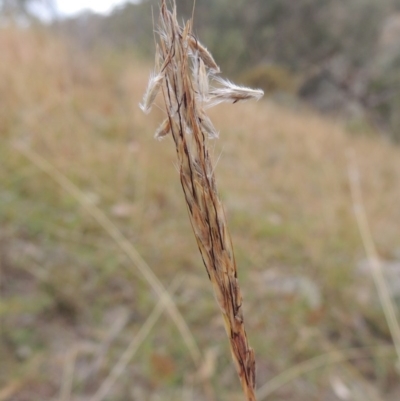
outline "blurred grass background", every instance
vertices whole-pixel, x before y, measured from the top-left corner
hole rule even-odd
[[[44,26],[23,9],[3,11],[0,33],[0,260],[1,275],[0,401],[90,400],[156,305],[158,298],[108,233],[89,215],[78,198],[53,180],[57,171],[77,186],[92,207],[99,208],[131,243],[167,287],[181,275],[183,281],[173,297],[200,348],[205,364],[196,369],[182,338],[166,313],[162,316],[105,400],[243,399],[230,357],[222,322],[192,234],[174,162],[176,156],[170,140],[155,142],[152,136],[164,113],[156,108],[148,118],[138,108],[152,64],[146,57],[154,49],[149,1],[117,10],[109,17],[86,15]],[[348,181],[346,152],[355,149],[367,214],[390,288],[397,305],[400,298],[400,152],[387,114],[362,113],[362,119],[337,111],[323,117],[295,92],[305,84],[303,71],[274,64],[230,67],[231,61],[216,49],[216,57],[231,76],[260,85],[269,81],[268,95],[262,102],[219,106],[209,112],[221,138],[212,143],[219,187],[228,214],[243,292],[247,331],[256,353],[259,388],[298,363],[331,352],[323,366],[305,375],[296,375],[267,398],[273,400],[399,400],[400,390],[391,338],[370,274],[354,214]],[[225,6],[228,22],[220,27],[235,29],[240,2],[232,8],[219,0],[211,17],[206,12],[209,3],[199,1],[197,20],[204,43],[212,48],[212,21]],[[52,174],[43,173],[38,164],[17,149],[16,144],[50,162]],[[360,348],[356,358],[330,365],[339,351],[343,356],[352,348]],[[137,27],[141,20],[141,36],[130,35],[122,27]],[[265,13],[276,26],[281,19]],[[77,38],[77,33],[85,31],[87,36]],[[212,392],[204,391],[203,381]],[[184,5],[182,13],[192,9]]]

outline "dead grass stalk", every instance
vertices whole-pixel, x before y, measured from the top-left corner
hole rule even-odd
[[[134,356],[162,314],[166,306],[164,302],[160,300],[151,313],[136,335],[132,340],[110,372],[108,376],[101,385],[97,392],[90,399],[90,401],[101,401],[105,399],[119,378],[123,373]],[[184,276],[178,276],[171,285],[169,290],[172,295],[182,283]]]
[[[160,18],[158,30],[160,39],[156,59],[160,61],[150,79],[141,107],[146,112],[150,110],[157,91],[162,90],[167,117],[156,133],[157,139],[171,134],[176,147],[181,184],[183,189],[189,216],[199,249],[218,303],[224,318],[225,328],[230,341],[231,352],[240,378],[241,384],[248,401],[255,401],[255,359],[253,350],[249,345],[245,329],[242,308],[242,297],[237,278],[237,269],[231,240],[227,225],[224,209],[218,194],[214,173],[214,168],[208,151],[208,140],[218,137],[218,133],[204,110],[221,102],[235,103],[241,100],[258,99],[263,95],[262,91],[237,86],[228,81],[214,77],[220,71],[210,53],[192,34],[192,21],[188,20],[184,27],[180,26],[177,21],[175,1],[171,12],[167,7],[166,1],[162,0]]]
[[[110,236],[134,264],[166,306],[167,311],[179,330],[193,360],[196,366],[199,366],[201,358],[201,353],[191,332],[185,321],[171,297],[160,281],[139,253],[122,233],[118,229],[107,216],[84,195],[77,186],[72,183],[66,176],[59,171],[49,162],[34,151],[19,143],[15,143],[13,148],[17,150],[41,170],[46,173],[57,182],[60,186],[74,197]]]
[[[400,370],[400,326],[397,320],[394,303],[391,298],[389,289],[385,280],[383,269],[370,229],[362,195],[360,174],[357,166],[355,152],[352,150],[348,150],[348,174],[354,210],[358,226],[362,240],[368,259],[372,275],[377,291],[380,302],[387,322],[397,354],[397,366]]]
[[[328,366],[354,360],[363,359],[372,357],[392,357],[393,353],[393,345],[388,345],[386,346],[377,346],[371,347],[355,348],[344,350],[340,350],[336,349],[292,366],[270,380],[257,391],[257,394],[259,401],[266,399],[271,395],[287,384],[296,379],[311,372]]]

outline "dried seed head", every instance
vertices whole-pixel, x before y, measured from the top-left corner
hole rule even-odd
[[[205,65],[202,59],[200,58],[199,57],[198,72],[198,86],[199,94],[203,100],[208,96],[209,90],[209,85],[208,74],[207,74]]]
[[[187,39],[190,34],[192,30],[192,21],[190,20],[188,20],[182,32],[182,39],[185,43],[187,40]]]
[[[155,133],[154,138],[160,140],[164,139],[171,131],[171,125],[170,120],[168,117],[167,119],[163,121],[163,122],[157,129]]]
[[[200,123],[202,127],[207,134],[209,139],[217,139],[219,136],[219,134],[212,123],[210,118],[205,114],[204,113],[199,117],[198,118]]]
[[[155,60],[155,69],[158,71],[160,71],[160,61],[161,57],[159,45],[157,44],[156,43]]]
[[[214,79],[221,84],[221,87],[215,88],[209,92],[209,103],[208,107],[211,107],[222,102],[231,102],[235,103],[239,101],[250,100],[259,100],[265,93],[260,89],[253,89],[242,86],[239,86],[234,84],[228,80],[223,79],[219,77],[214,77]]]
[[[194,54],[198,53],[200,57],[203,61],[206,66],[215,73],[219,73],[220,72],[220,68],[219,67],[216,63],[213,57],[206,47],[203,46],[197,39],[192,36],[190,36],[188,40],[189,45],[191,49]]]
[[[149,80],[148,84],[142,103],[139,104],[139,106],[144,113],[148,114],[150,111],[152,106],[161,86],[163,81],[164,76],[163,72],[158,74],[152,74]]]
[[[209,87],[209,79],[205,64],[204,63],[197,53],[193,58],[193,78],[196,84],[199,97],[199,100],[206,101],[208,97]]]
[[[263,95],[262,91],[238,86],[228,81],[215,78],[215,87],[209,88],[209,78],[214,77],[220,70],[209,51],[192,35],[192,25],[191,21],[179,26],[177,21],[175,0],[161,0],[161,13],[159,25],[159,55],[156,61],[156,74],[152,75],[141,107],[145,112],[149,111],[160,88],[164,89],[164,98],[168,118],[157,129],[155,137],[160,139],[171,133],[177,150],[180,177],[189,211],[190,218],[201,254],[223,315],[225,327],[230,340],[232,354],[248,401],[255,401],[254,355],[248,343],[244,326],[242,311],[242,300],[237,280],[237,271],[231,242],[222,205],[219,199],[214,176],[214,168],[209,155],[206,137],[217,138],[218,134],[210,119],[204,112],[204,104],[215,104],[227,101],[234,102],[251,99],[258,99]],[[168,11],[167,2],[172,7],[172,11]]]
[[[160,18],[160,25],[159,27],[160,31],[165,38],[167,43],[169,42],[169,39],[173,37],[173,27],[174,29],[173,17],[170,11],[167,9],[165,4],[163,4],[162,7]]]

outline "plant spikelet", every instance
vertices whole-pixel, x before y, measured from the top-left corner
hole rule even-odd
[[[207,134],[209,139],[217,139],[219,136],[219,134],[215,128],[211,120],[206,114],[202,113],[200,118],[199,116],[199,120],[202,127]]]
[[[209,80],[205,65],[203,60],[199,57],[198,56],[197,71],[198,91],[201,99],[206,100],[208,96],[209,90]]]
[[[231,102],[235,103],[239,101],[252,100],[258,100],[263,97],[264,93],[261,89],[253,89],[242,86],[237,85],[228,80],[218,77],[213,78],[222,86],[212,89],[209,93],[209,102],[208,107],[211,107],[222,102]]]
[[[164,75],[161,73],[157,74],[152,74],[149,80],[147,88],[144,96],[142,101],[139,105],[142,111],[147,114],[151,111],[151,108],[158,93],[163,82]]]
[[[215,73],[219,73],[220,72],[220,68],[219,67],[216,63],[213,57],[206,47],[203,46],[195,37],[191,36],[190,36],[188,40],[189,45],[194,54],[195,53],[199,52],[198,53],[200,57],[203,61],[206,66]]]
[[[170,119],[168,118],[163,121],[163,122],[157,129],[154,135],[154,138],[160,140],[164,139],[171,131],[171,126]]]

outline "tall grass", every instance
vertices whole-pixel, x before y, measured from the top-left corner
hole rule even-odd
[[[231,238],[228,230],[224,209],[218,194],[214,173],[214,168],[208,147],[208,141],[217,138],[218,134],[210,119],[205,112],[205,108],[222,102],[236,103],[241,100],[258,99],[264,95],[262,91],[237,86],[216,76],[220,69],[212,56],[192,33],[192,20],[188,20],[185,26],[180,26],[177,21],[175,1],[171,12],[167,7],[165,0],[162,1],[159,27],[159,44],[156,55],[156,70],[150,79],[141,107],[144,112],[149,112],[158,92],[162,89],[167,117],[157,131],[155,137],[160,139],[171,133],[176,147],[180,178],[187,206],[189,216],[201,255],[214,291],[215,296],[223,316],[226,331],[229,338],[231,351],[242,386],[248,401],[255,401],[255,358],[253,349],[249,345],[245,329],[242,308],[242,297],[237,277],[237,268]]]

